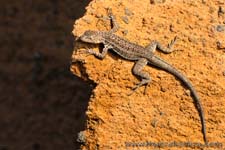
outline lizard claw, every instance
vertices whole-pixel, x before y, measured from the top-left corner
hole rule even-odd
[[[93,50],[91,49],[87,49],[83,51],[86,53],[91,54],[93,53]]]
[[[134,86],[131,90],[131,92],[126,95],[130,96],[134,93],[135,93],[138,88],[138,85]]]
[[[132,94],[136,92],[136,90],[133,90],[127,94],[127,96],[131,96]]]
[[[83,50],[79,53],[82,54],[86,54],[88,55],[86,56],[91,55],[93,54],[93,50],[91,49],[86,49],[84,50]]]
[[[143,84],[137,83],[136,86],[135,86],[131,89],[132,91],[131,92],[127,94],[129,96],[136,92],[138,88],[142,86]],[[144,86],[145,86],[144,93],[146,96],[147,90],[147,85],[149,84],[145,84]]]
[[[173,46],[177,40],[178,38],[176,35],[173,40],[170,40],[172,41],[168,44],[168,48],[171,49],[172,49]],[[174,50],[170,50],[172,51]]]
[[[148,94],[147,93],[147,88],[148,84],[146,84],[145,87],[144,91],[144,95]]]

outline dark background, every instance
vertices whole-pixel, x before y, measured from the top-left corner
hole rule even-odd
[[[72,33],[74,21],[85,14],[85,8],[89,2],[88,0],[17,0],[0,0],[0,150],[57,150],[75,150],[79,148],[79,143],[76,142],[77,133],[85,128],[85,111],[87,108],[89,96],[91,92],[91,87],[76,76],[72,75],[69,69],[70,65],[70,61],[73,49],[74,39]]]

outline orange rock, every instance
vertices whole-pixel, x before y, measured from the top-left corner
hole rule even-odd
[[[132,149],[131,145],[136,143],[140,146],[146,142],[155,142],[155,144],[162,142],[198,142],[204,144],[199,116],[192,99],[182,84],[170,74],[152,67],[146,66],[145,70],[149,72],[152,78],[152,82],[148,88],[146,96],[143,93],[144,87],[140,88],[137,92],[130,96],[127,96],[131,89],[139,80],[132,74],[131,70],[134,63],[123,59],[119,56],[113,53],[109,53],[104,60],[100,60],[90,55],[83,54],[81,51],[90,47],[98,51],[102,48],[98,45],[84,43],[77,41],[75,45],[74,52],[71,58],[80,60],[80,63],[73,63],[71,66],[71,71],[82,78],[92,81],[97,84],[90,99],[87,114],[86,142],[81,149],[93,150],[91,149]],[[107,0],[103,1],[92,1],[87,8],[86,15],[75,22],[73,33],[75,37],[79,37],[85,30],[110,30],[110,23],[107,17],[107,8],[111,8],[120,27],[119,31],[116,34],[132,42],[145,46],[153,40],[157,40],[166,45],[176,34],[179,38],[174,47],[176,51],[167,55],[156,53],[169,62],[175,67],[183,72],[192,82],[199,94],[205,112],[207,132],[209,142],[218,142],[225,143],[224,133],[225,129],[225,122],[223,121],[225,116],[225,79],[222,74],[225,69],[225,58],[224,51],[217,51],[217,41],[225,38],[224,32],[217,32],[211,29],[222,21],[218,16],[217,11],[208,11],[212,8],[219,9],[219,4],[217,0],[207,1],[178,1],[168,0],[163,3],[152,5],[149,0],[135,1],[124,0],[122,1],[113,1]],[[139,149],[146,149],[146,145],[143,146]],[[168,145],[163,148],[168,150]],[[131,15],[127,15],[128,9],[129,11]],[[123,20],[124,16],[126,16],[126,21]]]

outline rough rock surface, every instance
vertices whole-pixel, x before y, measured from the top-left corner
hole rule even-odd
[[[210,1],[198,0],[182,1],[168,0],[163,3],[159,3],[151,4],[149,0],[119,0],[115,1],[105,0],[94,0],[88,5],[86,15],[75,22],[73,33],[75,37],[79,37],[86,30],[110,30],[110,24],[107,18],[107,8],[111,8],[120,27],[119,31],[116,34],[130,41],[144,46],[153,40],[157,40],[165,45],[177,35],[179,39],[173,48],[177,51],[167,55],[157,52],[155,53],[174,66],[189,78],[199,94],[205,113],[207,132],[209,142],[219,142],[225,145],[225,50],[223,46],[225,42],[225,31],[218,29],[218,25],[224,26],[225,16],[223,11],[225,8],[225,2],[222,0],[214,0]],[[150,73],[152,80],[151,84],[148,86],[146,95],[143,94],[144,87],[140,88],[137,92],[130,96],[127,96],[133,86],[140,81],[130,73],[134,62],[127,61],[113,53],[109,53],[104,60],[99,60],[93,56],[82,53],[83,50],[89,48],[99,51],[102,47],[98,45],[84,43],[76,41],[72,59],[83,60],[83,62],[71,64],[71,71],[86,80],[92,81],[97,84],[90,99],[87,113],[87,127],[83,134],[84,142],[83,149],[128,149],[133,147],[126,147],[126,142],[142,143],[147,141],[150,142],[193,142],[204,143],[199,116],[189,91],[179,80],[170,74],[156,68],[146,66],[144,70]]]

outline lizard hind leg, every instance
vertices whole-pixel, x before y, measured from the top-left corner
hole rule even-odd
[[[171,41],[168,45],[167,47],[164,47],[160,42],[156,41],[151,42],[150,44],[145,47],[147,49],[152,52],[155,52],[156,49],[158,49],[164,53],[168,54],[169,53],[173,52],[173,46],[177,40],[177,36],[174,36],[176,37],[172,40]]]
[[[146,88],[149,83],[150,83],[151,79],[148,73],[143,71],[142,71],[145,65],[146,66],[148,62],[148,60],[144,58],[142,58],[138,60],[135,64],[132,70],[134,75],[139,76],[137,77],[141,77],[141,82],[140,82],[135,86],[132,88],[132,92],[127,95],[129,95],[133,94],[138,88],[144,85],[145,85],[145,89],[144,93],[146,93]]]

